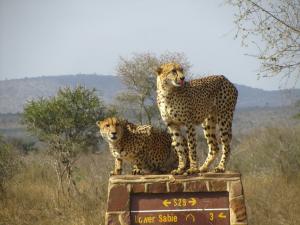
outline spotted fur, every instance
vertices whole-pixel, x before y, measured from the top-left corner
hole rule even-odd
[[[169,172],[177,166],[177,156],[171,146],[172,139],[168,133],[155,128],[149,125],[136,125],[128,122],[128,121],[119,119],[114,117],[110,117],[102,121],[98,121],[97,124],[100,128],[100,132],[104,139],[108,142],[110,150],[115,160],[115,168],[111,174],[122,174],[122,161],[125,160],[133,165],[132,174],[141,174],[145,172]]]
[[[160,112],[163,120],[167,125],[173,141],[179,160],[178,168],[172,172],[175,174],[180,174],[185,172],[186,165],[188,158],[190,165],[186,173],[191,173],[204,172],[208,171],[209,167],[216,157],[219,150],[216,131],[219,128],[222,147],[222,154],[221,159],[215,171],[220,172],[224,172],[226,163],[230,152],[230,144],[232,137],[232,124],[233,114],[237,100],[238,92],[234,85],[223,76],[219,76],[215,75],[193,80],[189,82],[185,82],[184,72],[180,64],[173,63],[169,63],[161,66],[157,69],[157,100]],[[198,162],[196,154],[196,137],[195,126],[202,124],[209,149],[208,155],[203,165],[198,170]],[[188,154],[185,154],[182,144],[184,139],[180,131],[182,127],[187,128]]]

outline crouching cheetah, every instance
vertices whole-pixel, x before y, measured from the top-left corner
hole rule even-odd
[[[178,167],[172,174],[181,174],[185,172],[186,164],[188,158],[190,164],[189,168],[186,172],[187,174],[208,171],[210,165],[216,157],[219,150],[218,143],[216,136],[216,128],[218,125],[222,146],[222,154],[221,159],[218,165],[215,169],[216,172],[224,172],[226,163],[230,152],[230,144],[232,137],[232,124],[233,114],[237,100],[238,92],[234,85],[223,76],[217,76],[215,75],[193,80],[189,82],[185,82],[185,78],[183,68],[178,63],[168,63],[160,66],[157,70],[157,100],[159,108],[163,121],[167,124],[169,131],[172,136],[172,144],[175,148],[179,161]],[[198,165],[196,153],[196,140],[195,125],[202,124],[209,149],[208,155],[203,165],[198,170]],[[183,146],[183,138],[180,131],[181,127],[187,127],[188,154],[185,154]]]
[[[100,132],[104,139],[108,142],[110,150],[115,160],[115,166],[114,171],[111,172],[112,175],[117,175],[122,173],[122,160],[126,160],[133,165],[132,174],[141,174],[146,171],[151,172],[169,172],[175,168],[178,163],[177,156],[172,148],[171,143],[172,141],[170,135],[166,132],[161,131],[149,125],[135,125],[124,120],[113,117],[109,117],[102,121],[98,121],[97,124],[100,129]]]

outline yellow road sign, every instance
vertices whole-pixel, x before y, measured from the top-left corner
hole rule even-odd
[[[218,214],[218,218],[223,219],[227,218],[226,217],[226,215],[222,212]]]
[[[197,202],[195,198],[191,198],[191,200],[189,200],[189,202],[193,207]]]
[[[163,201],[163,205],[166,207],[167,207],[172,203],[167,199]]]

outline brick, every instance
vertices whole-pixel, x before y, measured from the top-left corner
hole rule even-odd
[[[117,214],[110,214],[106,213],[106,223],[104,224],[109,225],[121,225],[120,221],[119,220],[119,215]]]
[[[216,180],[212,181],[209,181],[209,191],[227,191],[227,182],[222,180]]]
[[[123,225],[130,225],[130,212],[123,212],[125,213],[121,213],[119,217],[120,223]]]
[[[172,192],[183,192],[184,188],[183,183],[169,183],[169,191]]]
[[[148,185],[148,192],[151,193],[165,193],[167,192],[166,183],[151,183],[149,184]]]
[[[133,184],[132,186],[132,190],[130,190],[134,193],[144,193],[145,191],[145,184]]]
[[[241,196],[230,200],[229,205],[230,203],[230,207],[234,213],[236,223],[237,222],[245,222],[246,218],[246,209],[243,196]]]
[[[217,173],[213,173],[209,172],[207,173],[203,173],[201,174],[203,178],[217,178],[224,179],[229,178],[236,179],[240,179],[241,175],[240,173],[233,172]]]
[[[125,211],[129,210],[129,193],[127,189],[126,185],[115,185],[109,188],[108,209],[107,211],[109,212],[118,211]]]
[[[198,181],[186,182],[186,185],[185,192],[203,192],[208,191],[207,189],[206,182],[202,180],[203,181]]]
[[[239,196],[243,195],[243,191],[241,182],[239,181],[232,181],[230,184],[230,188],[229,193],[230,199],[233,198],[235,198]]]

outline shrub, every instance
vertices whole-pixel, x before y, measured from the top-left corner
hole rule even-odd
[[[235,147],[230,161],[231,168],[239,170],[244,174],[248,173],[253,174],[265,173],[285,175],[289,177],[300,171],[300,130],[300,126],[287,127],[283,124],[280,126],[271,126],[263,128],[259,128],[255,130],[248,135],[244,137],[242,142]]]
[[[65,176],[69,185],[68,190],[70,194],[70,184],[77,192],[76,184],[73,178],[73,165],[77,160],[80,152],[92,147],[96,147],[99,139],[96,125],[96,121],[104,117],[104,105],[101,99],[96,94],[94,89],[90,90],[81,86],[79,86],[73,89],[69,88],[60,89],[56,96],[48,99],[42,98],[28,102],[24,108],[23,121],[29,131],[36,135],[41,141],[45,141],[49,147],[49,152],[54,158],[57,172],[62,190],[64,193],[63,182]]]
[[[20,163],[20,162],[17,155],[12,146],[7,143],[6,142],[3,137],[0,137],[0,192],[4,192],[5,191],[6,183],[15,175],[18,170]]]

